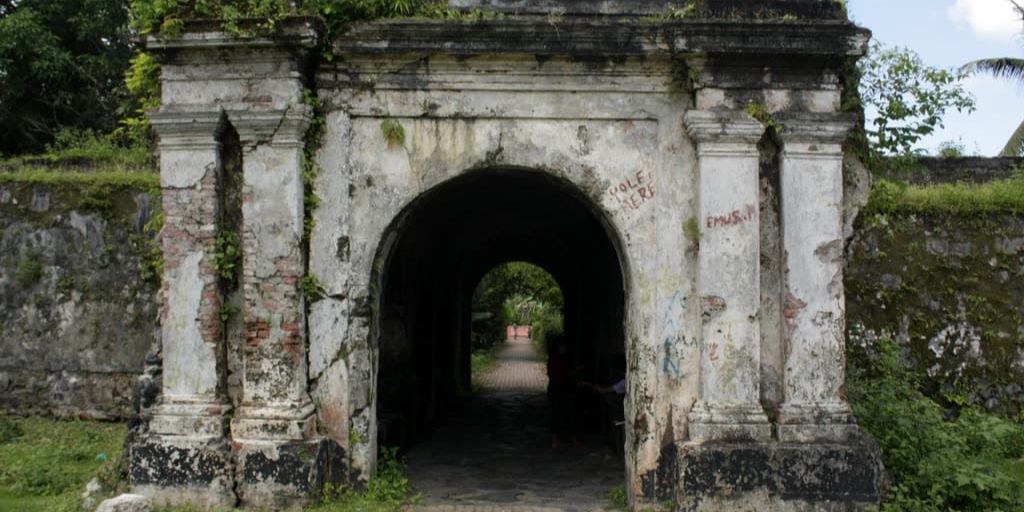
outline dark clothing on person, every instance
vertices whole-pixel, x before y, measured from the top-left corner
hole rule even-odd
[[[575,403],[577,388],[577,380],[569,353],[556,351],[549,356],[548,365],[548,396],[552,411],[552,433],[561,441],[575,440],[578,431],[576,418]]]

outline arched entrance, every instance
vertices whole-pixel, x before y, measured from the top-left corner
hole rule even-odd
[[[621,378],[625,359],[624,326],[626,288],[617,237],[595,208],[571,184],[543,172],[517,168],[494,168],[468,172],[432,189],[412,202],[392,223],[376,259],[374,283],[378,286],[373,322],[378,350],[377,406],[379,445],[411,447],[435,434],[463,404],[472,387],[470,374],[472,295],[481,278],[496,265],[511,261],[527,261],[548,270],[564,292],[564,331],[580,379],[609,384]],[[605,425],[610,415],[598,409],[609,405],[594,400],[594,407],[580,408],[580,429],[622,442],[622,437],[613,433],[617,425]],[[624,482],[623,462],[615,462]],[[607,448],[609,453],[622,452],[620,446]]]

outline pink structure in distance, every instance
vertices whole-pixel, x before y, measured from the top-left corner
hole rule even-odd
[[[506,329],[507,333],[507,339],[529,339],[531,334],[531,326],[527,325],[508,325]]]

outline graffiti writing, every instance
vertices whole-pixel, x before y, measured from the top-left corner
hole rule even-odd
[[[663,342],[664,354],[662,362],[662,372],[667,375],[678,377],[682,377],[681,365],[684,358],[681,348],[687,344],[686,338],[681,334],[682,326],[681,319],[686,307],[685,298],[682,291],[677,291],[670,300],[666,309],[662,327],[665,338]]]
[[[710,343],[708,346],[708,357],[711,362],[718,362],[719,356],[717,352],[719,345],[718,343]]]
[[[632,210],[636,210],[655,197],[655,186],[652,173],[638,170],[635,174],[608,189],[608,194],[617,201],[621,207]]]
[[[726,214],[720,215],[714,215],[706,217],[706,228],[710,229],[714,228],[739,225],[755,219],[757,212],[756,208],[752,205],[747,205],[741,210],[734,210]]]

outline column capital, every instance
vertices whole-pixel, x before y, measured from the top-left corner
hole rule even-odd
[[[742,110],[689,110],[684,116],[684,127],[691,138],[699,143],[757,144],[761,139],[765,131],[764,126],[758,121]]]
[[[312,118],[312,109],[306,105],[291,106],[281,109],[257,109],[246,106],[226,107],[227,117],[237,132],[242,143],[246,145],[270,142],[275,146],[286,147],[294,146],[301,148],[304,143],[303,139]]]
[[[789,144],[840,144],[845,141],[851,131],[856,125],[857,120],[855,115],[851,113],[825,113],[794,112],[790,113],[781,113],[774,116],[782,128],[779,135],[784,145]]]
[[[190,110],[185,109],[164,107],[159,110],[149,114],[150,123],[159,138],[159,145],[161,149],[211,149],[220,147],[219,138],[226,126],[223,110],[217,109]]]

